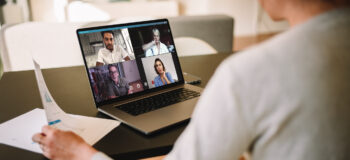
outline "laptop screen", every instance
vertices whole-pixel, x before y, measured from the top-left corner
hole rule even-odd
[[[184,83],[182,72],[176,51],[168,20],[162,19],[158,20],[141,22],[80,29],[77,30],[78,37],[89,79],[95,102],[97,106],[152,92],[167,88],[175,85]]]

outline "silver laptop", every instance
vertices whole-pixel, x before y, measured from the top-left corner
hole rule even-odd
[[[78,29],[77,33],[91,88],[96,106],[99,111],[112,117],[146,134],[149,134],[169,126],[189,119],[202,90],[201,88],[183,83],[184,79],[169,24],[167,19],[140,22]]]

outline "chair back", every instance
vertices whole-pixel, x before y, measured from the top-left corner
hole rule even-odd
[[[83,65],[83,60],[82,58],[78,40],[75,31],[83,24],[77,23],[57,23],[35,22],[29,22],[20,24],[2,27],[0,35],[1,43],[1,48],[0,52],[4,71],[11,71],[30,70],[34,68],[32,58],[38,60],[42,68],[54,68],[72,66]]]
[[[234,20],[232,17],[224,15],[206,15],[204,16],[184,16],[174,17],[168,18],[169,20],[172,33],[175,39],[185,37],[188,37],[201,40],[208,44],[208,45],[212,47],[217,51],[214,53],[233,53],[233,40]],[[197,47],[198,50],[191,50],[196,54],[206,54],[212,50],[204,50]],[[182,50],[181,48],[183,45],[176,46],[178,50]],[[185,38],[185,41],[189,41],[189,39]],[[186,45],[185,47],[188,49],[189,49]],[[192,44],[188,44],[189,46]]]
[[[174,39],[178,55],[179,56],[192,56],[197,55],[214,54],[218,52],[210,45],[206,42],[202,40],[196,38],[190,37],[180,37]]]

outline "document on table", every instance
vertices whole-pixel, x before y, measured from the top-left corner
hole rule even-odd
[[[42,74],[39,64],[33,60],[35,68],[35,73],[44,110],[35,109],[0,125],[0,142],[5,144],[21,148],[36,152],[42,153],[40,149],[38,144],[33,144],[31,140],[32,135],[41,131],[41,127],[44,125],[49,125],[53,127],[61,130],[70,131],[74,132],[80,136],[88,143],[92,145],[102,138],[114,128],[120,125],[120,121],[90,117],[66,114],[57,104],[51,95],[47,87]]]
[[[0,125],[0,132],[1,134],[0,139],[0,143],[27,150],[39,153],[42,153],[42,151],[37,143],[32,142],[32,136],[36,133],[42,132],[41,131],[42,126],[49,124],[46,119],[45,110],[37,108],[30,111],[12,119],[1,124]],[[67,116],[70,116],[74,118],[85,122],[86,123],[90,123],[91,129],[85,129],[82,135],[81,135],[86,142],[92,145],[102,138],[113,129],[119,125],[118,121],[85,116],[75,115],[68,114]]]

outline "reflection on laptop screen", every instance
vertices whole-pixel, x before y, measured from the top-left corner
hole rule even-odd
[[[183,81],[183,79],[174,44],[169,25],[167,20],[152,21],[119,25],[90,28],[78,30],[78,36],[86,67],[87,68],[91,86],[96,103],[104,102],[109,100],[116,99],[146,92]]]

